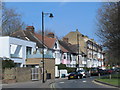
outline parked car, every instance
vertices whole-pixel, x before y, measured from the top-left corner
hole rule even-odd
[[[112,74],[114,72],[112,71],[114,70],[110,69],[105,70],[107,71],[107,74]]]
[[[83,74],[79,71],[76,73],[78,74],[78,78],[82,79],[83,78]]]
[[[94,76],[95,74],[95,76],[99,74],[98,69],[96,68],[92,69],[90,71],[91,76]]]
[[[120,72],[120,67],[116,67],[118,68],[115,68],[115,72]]]
[[[78,79],[78,73],[76,72],[71,72],[68,76],[68,80],[73,79]]]
[[[98,73],[101,75],[103,75],[107,74],[106,70],[100,69],[98,69]]]
[[[78,73],[79,78],[85,78],[91,75],[90,74],[88,71],[87,71],[83,69],[84,70],[79,70],[77,71]]]

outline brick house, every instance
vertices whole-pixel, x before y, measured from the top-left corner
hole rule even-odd
[[[78,31],[78,28],[76,31],[70,32],[63,38],[63,40],[72,45],[76,45],[78,46],[77,53],[78,53],[77,58],[77,64],[79,64],[79,67],[89,67],[87,68],[96,67],[100,67],[104,66],[103,63],[103,58],[104,60],[103,54],[102,47],[93,40],[82,34]]]
[[[55,66],[56,64],[55,69],[55,76],[58,77],[59,77],[59,75],[58,66],[56,66],[60,64],[61,56],[59,43],[57,39],[57,37],[56,39],[53,33],[50,33],[46,36],[44,36],[44,54],[48,54],[46,53],[51,52],[53,56],[54,59],[55,57]],[[34,28],[33,26],[29,26],[25,29],[27,30],[20,30],[16,32],[14,32],[11,36],[13,37],[20,38],[25,40],[32,41],[36,42],[36,50],[34,51],[35,53],[38,49],[41,53],[42,51],[42,35],[35,33]]]
[[[63,39],[67,38],[66,39],[66,41],[71,44],[74,45],[78,45],[78,49],[77,52],[78,54],[76,60],[77,58],[77,64],[79,64],[78,67],[86,67],[86,63],[87,57],[86,59],[87,51],[87,45],[84,39],[84,35],[79,32],[78,29],[75,31],[70,32],[66,35],[65,36]]]

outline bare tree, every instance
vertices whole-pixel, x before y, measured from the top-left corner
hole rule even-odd
[[[25,28],[25,24],[21,21],[21,15],[17,13],[14,9],[8,8],[7,9],[4,2],[2,5],[2,35],[9,35],[14,32],[18,30],[22,30],[23,28],[24,26]]]
[[[100,9],[98,10],[97,21],[98,21],[97,25],[98,27],[97,34],[100,38],[102,42],[104,47],[106,47],[106,53],[108,54],[106,54],[108,58],[106,59],[108,59],[110,64],[120,64],[119,62],[120,58],[119,56],[120,54],[120,32],[119,23],[120,19],[118,18],[120,18],[120,14],[118,13],[120,13],[119,9],[120,7],[120,3],[118,2],[112,2],[110,3],[104,3]]]

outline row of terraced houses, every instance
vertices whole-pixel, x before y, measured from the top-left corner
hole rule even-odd
[[[42,35],[35,33],[35,30],[33,26],[29,26],[25,29],[27,30],[20,30],[13,33],[9,36],[4,36],[0,37],[0,51],[3,51],[1,52],[0,53],[0,57],[5,58],[9,58],[12,60],[13,60],[17,67],[42,67],[41,64],[40,59],[38,58],[42,58],[42,47],[44,47],[44,58],[49,61],[49,64],[47,65],[54,64],[55,72],[55,77],[59,77],[59,74],[58,65],[63,64],[65,64],[67,68],[68,67],[89,67],[87,68],[96,67],[103,67],[104,65],[104,54],[101,46],[95,42],[95,41],[80,33],[78,29],[74,31],[70,32],[60,40],[58,40],[54,34],[55,33],[48,33],[48,35],[44,36],[44,46],[42,43]],[[49,60],[54,60],[54,62],[52,61]],[[54,63],[51,63],[52,62]]]

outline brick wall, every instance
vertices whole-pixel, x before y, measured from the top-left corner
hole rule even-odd
[[[45,58],[44,61],[45,72],[48,71],[46,72],[51,74],[51,79],[54,79],[55,77],[55,59],[53,58]],[[42,65],[41,61],[42,63],[42,58],[30,58],[26,60],[26,65],[39,65],[42,69]],[[46,74],[45,77],[46,79]]]
[[[31,68],[27,68],[23,67],[25,68],[16,68],[16,73],[15,71],[16,75],[16,81],[18,82],[31,81]]]
[[[24,67],[26,68],[13,68],[9,69],[9,68],[4,69],[3,76],[3,83],[12,83],[15,82],[13,83],[18,82],[22,82],[31,81],[31,68]]]
[[[8,69],[10,68],[4,69],[3,76],[3,83],[10,83],[21,82],[32,81],[31,76],[32,76],[31,69],[30,67],[21,67],[23,68],[17,67],[18,68],[14,68]],[[51,58],[53,59],[46,59],[48,58],[44,59],[45,63],[44,61],[45,68],[44,75],[45,73],[44,77],[46,81],[46,77],[47,73],[51,74],[51,79],[55,79],[55,59]],[[40,58],[34,58],[30,59],[27,59],[26,62],[27,65],[32,65],[30,64],[35,65],[39,64],[41,68],[39,68],[38,73],[39,73],[38,76],[38,80],[41,80],[42,78],[42,71],[41,73],[42,63],[41,64],[42,59]]]

